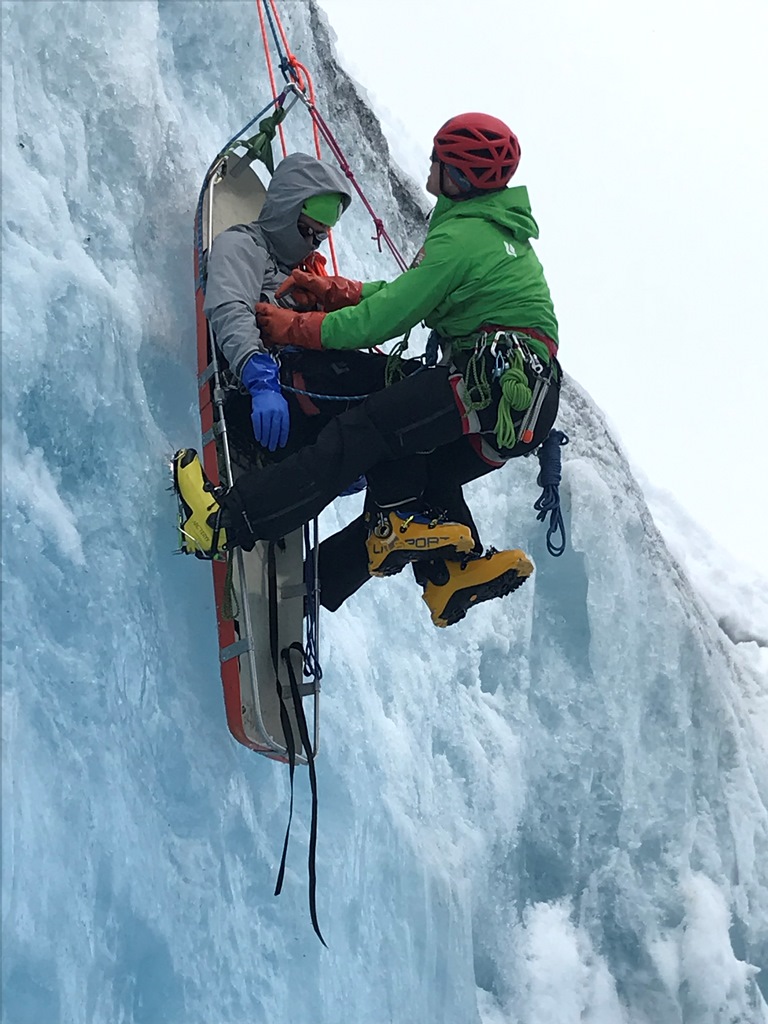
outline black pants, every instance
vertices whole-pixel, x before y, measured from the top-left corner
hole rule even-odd
[[[269,454],[255,441],[251,419],[251,400],[245,389],[229,391],[225,409],[231,446],[236,452],[240,466],[249,468],[280,462],[316,441],[322,428],[338,415],[360,404],[364,397],[385,388],[386,355],[356,351],[335,353],[287,349],[281,355],[280,377],[289,406],[290,428],[287,446]],[[417,360],[408,360],[404,362],[405,372],[411,373],[421,365]]]
[[[298,376],[313,392],[319,377],[326,376],[324,394],[354,395],[343,412],[336,411],[339,404],[310,399],[319,412],[294,418],[290,432],[315,437],[306,445],[291,439],[290,449],[277,462],[240,475],[231,491],[222,499],[229,542],[249,548],[256,539],[276,540],[312,519],[362,474],[368,479],[369,501],[383,508],[415,509],[425,505],[445,511],[450,519],[469,526],[480,549],[480,539],[462,492],[462,485],[498,467],[483,461],[464,432],[467,424],[456,399],[455,377],[447,367],[422,368],[415,360],[405,363],[405,378],[383,389],[385,357],[356,353],[297,353],[291,374],[295,385]],[[321,545],[320,559],[323,605],[335,609],[367,579],[366,527],[361,517]],[[508,457],[525,454],[543,441],[555,420],[559,389],[554,385],[549,391],[531,444],[515,446]],[[491,434],[498,402],[498,394],[477,426]],[[327,390],[336,378],[337,390]]]
[[[463,437],[442,447],[426,456],[426,476],[422,502],[425,506],[445,512],[449,521],[461,523],[469,527],[475,540],[475,550],[481,552],[483,547],[474,519],[463,495],[462,486],[493,471],[494,467],[479,458],[467,438]],[[319,575],[321,583],[321,602],[326,609],[334,611],[369,579],[367,547],[368,527],[363,513],[344,528],[321,543],[319,553]],[[369,491],[366,503],[366,510],[372,504]],[[408,508],[404,501],[398,508]]]

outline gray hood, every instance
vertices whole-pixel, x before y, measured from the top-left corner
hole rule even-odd
[[[297,221],[304,203],[308,198],[320,194],[333,192],[342,194],[342,213],[351,204],[351,195],[345,177],[334,167],[304,153],[294,153],[285,157],[278,165],[270,182],[263,207],[256,223],[261,230],[279,266],[290,269],[298,265],[313,251],[307,240],[298,232]]]

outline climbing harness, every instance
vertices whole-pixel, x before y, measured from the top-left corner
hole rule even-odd
[[[533,439],[545,398],[557,371],[555,359],[544,362],[534,350],[523,331],[499,329],[491,332],[480,331],[465,372],[465,382],[470,368],[476,373],[474,364],[488,346],[494,361],[493,378],[498,381],[501,391],[495,428],[497,442],[500,449],[510,449],[518,443],[529,444]],[[515,431],[512,412],[525,412],[519,431]],[[487,362],[483,360],[480,375],[487,382]],[[530,369],[535,380],[532,388],[525,367]],[[490,405],[490,385],[486,391]],[[471,381],[467,381],[471,393]]]
[[[542,339],[528,337],[524,330],[483,330],[466,340],[446,339],[435,330],[430,331],[425,351],[422,370],[437,365],[441,343],[456,345],[460,351],[473,347],[462,375],[470,398],[464,412],[481,411],[490,405],[492,398],[485,353],[490,350],[493,362],[492,380],[498,381],[502,391],[495,428],[497,443],[501,449],[511,449],[519,441],[529,445],[533,440],[545,399],[552,382],[560,380],[561,370],[553,355],[547,363],[533,348],[530,341],[545,345]],[[556,558],[564,553],[567,541],[560,505],[559,487],[561,476],[561,448],[570,441],[564,432],[552,429],[548,437],[534,452],[540,460],[540,470],[537,481],[544,491],[534,504],[538,521],[544,521],[549,513],[550,518],[546,539],[548,551]],[[525,413],[517,434],[514,428],[512,410]],[[391,355],[401,361],[407,345],[401,345]],[[534,383],[531,389],[525,370],[526,363],[534,373]]]
[[[484,329],[466,339],[444,339],[435,329],[429,334],[424,359],[425,366],[436,366],[441,343],[450,344],[461,352],[470,352],[462,371],[467,397],[464,410],[465,414],[482,411],[490,406],[492,401],[492,381],[497,381],[501,390],[497,418],[494,429],[499,449],[511,449],[519,441],[527,445],[532,441],[545,398],[553,380],[557,378],[558,368],[554,358],[546,362],[533,350],[529,339],[522,330]],[[514,427],[512,412],[526,412],[517,435]],[[525,369],[526,365],[531,369],[535,381],[532,389]],[[493,366],[491,381],[488,376],[489,364],[488,354]],[[402,357],[403,348],[396,353]]]

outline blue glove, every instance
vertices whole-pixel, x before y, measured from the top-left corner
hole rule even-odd
[[[267,353],[254,353],[246,363],[241,373],[241,380],[253,399],[251,417],[255,438],[261,445],[271,452],[286,444],[288,437],[290,424],[288,403],[282,394],[279,381],[279,369],[277,363]]]

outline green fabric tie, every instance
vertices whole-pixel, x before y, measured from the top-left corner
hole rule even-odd
[[[516,435],[513,423],[512,410],[521,411],[527,409],[532,400],[532,392],[528,384],[521,351],[516,350],[508,367],[502,374],[499,381],[501,387],[502,395],[499,403],[497,420],[495,430],[497,440],[500,448],[513,448],[516,442]]]
[[[259,132],[247,140],[238,140],[231,146],[230,151],[243,146],[247,151],[251,161],[258,159],[266,166],[270,174],[274,174],[274,160],[272,150],[272,142],[275,137],[278,125],[284,120],[287,112],[285,108],[279,106],[274,113],[259,123]]]

